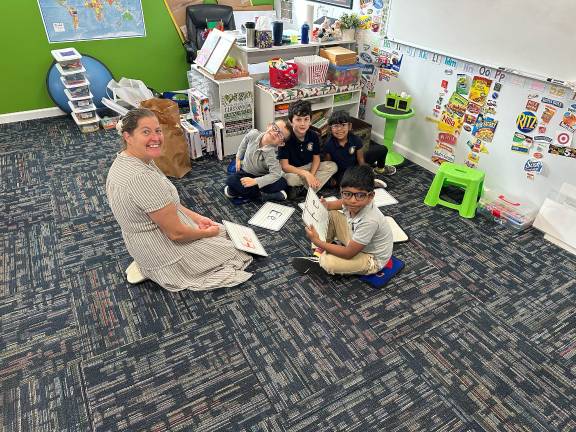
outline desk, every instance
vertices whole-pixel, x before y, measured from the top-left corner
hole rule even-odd
[[[384,140],[383,144],[388,148],[388,151],[385,164],[393,166],[399,165],[403,163],[405,159],[401,154],[397,153],[392,150],[398,120],[410,118],[416,113],[412,108],[407,112],[394,109],[388,107],[384,104],[379,105],[374,107],[372,111],[376,115],[386,119],[384,131]]]
[[[270,48],[249,48],[245,46],[236,45],[244,64],[253,64],[265,62],[274,57],[281,57],[285,60],[293,59],[296,56],[314,55],[319,53],[320,48],[330,46],[346,45],[351,46],[357,43],[354,41],[343,41],[320,42],[312,42],[308,44],[288,44],[280,46],[274,46]]]

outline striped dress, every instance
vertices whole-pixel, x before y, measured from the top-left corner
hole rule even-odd
[[[111,209],[121,228],[123,238],[128,251],[140,268],[142,274],[170,291],[191,290],[209,290],[217,288],[235,286],[249,279],[253,274],[243,271],[253,259],[249,255],[234,248],[233,244],[227,237],[222,227],[219,236],[185,242],[175,242],[169,239],[152,220],[147,214],[165,207],[171,203],[178,207],[178,216],[182,222],[195,227],[196,223],[179,209],[180,200],[176,188],[157,167],[154,162],[146,163],[135,157],[119,153],[110,168],[106,183],[106,192]]]

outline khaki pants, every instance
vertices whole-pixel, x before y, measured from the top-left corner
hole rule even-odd
[[[320,185],[318,190],[322,188],[327,181],[336,173],[337,169],[337,165],[332,161],[325,161],[320,163],[319,167],[315,175],[319,181]],[[289,186],[301,186],[308,187],[307,183],[305,182],[303,178],[296,174],[290,173],[285,173],[284,176]],[[309,172],[312,164],[310,163],[297,168],[300,168]]]
[[[320,266],[329,274],[363,274],[361,275],[377,273],[379,270],[372,255],[361,252],[350,259],[343,259],[324,252],[320,257],[319,262]],[[326,240],[329,243],[336,238],[346,245],[348,244],[351,238],[351,232],[345,216],[337,210],[331,210],[329,213],[330,218]]]

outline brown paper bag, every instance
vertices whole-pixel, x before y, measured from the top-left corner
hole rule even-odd
[[[191,170],[191,166],[187,143],[180,125],[180,114],[178,106],[174,101],[164,99],[155,98],[146,100],[141,103],[141,107],[150,109],[156,114],[161,126],[164,138],[161,155],[154,160],[156,164],[166,176],[181,178]]]

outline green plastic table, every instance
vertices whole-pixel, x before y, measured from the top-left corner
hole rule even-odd
[[[400,154],[393,151],[392,149],[397,126],[398,120],[405,119],[412,117],[415,113],[414,109],[412,108],[408,111],[401,111],[391,108],[385,106],[385,104],[379,104],[372,109],[373,113],[378,116],[386,119],[384,130],[384,137],[383,144],[387,147],[388,151],[385,164],[395,166],[402,164],[406,159]]]

